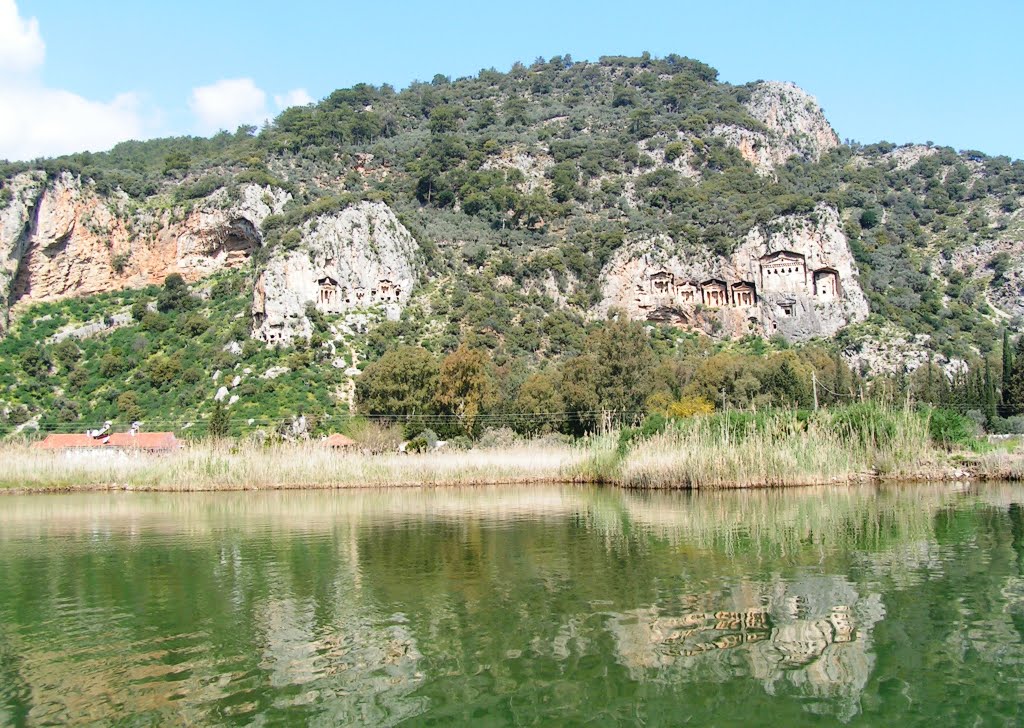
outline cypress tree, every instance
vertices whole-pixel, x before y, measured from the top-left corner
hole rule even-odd
[[[927,368],[927,380],[926,401],[930,404],[935,404],[936,402],[933,376],[934,358],[933,352],[929,349]]]
[[[995,385],[991,373],[990,360],[986,356],[984,370],[984,398],[986,422],[990,427],[997,417],[997,397]]]
[[[1014,355],[1010,377],[1006,387],[1004,398],[1004,416],[1010,416],[1024,414],[1024,336],[1020,336]]]
[[[1009,332],[1004,327],[1002,341],[1001,401],[1005,404],[1008,396],[1009,384],[1013,371],[1014,362],[1013,357],[1013,353],[1010,345]]]
[[[221,400],[217,400],[209,422],[208,431],[209,438],[222,438],[227,436],[229,431],[229,422],[228,413],[226,408]]]

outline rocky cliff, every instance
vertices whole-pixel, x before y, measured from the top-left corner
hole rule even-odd
[[[386,204],[363,202],[331,215],[318,217],[303,224],[298,249],[280,252],[269,261],[256,283],[253,304],[254,336],[269,343],[289,343],[296,337],[310,337],[313,327],[306,310],[310,306],[325,314],[340,314],[370,310],[394,319],[408,300],[416,280],[416,261],[419,249],[416,241]]]
[[[0,331],[6,330],[10,308],[18,304],[92,294],[159,283],[170,273],[179,273],[192,282],[222,269],[239,266],[263,243],[259,227],[268,215],[280,211],[291,195],[281,190],[252,184],[240,186],[233,197],[224,187],[192,206],[154,205],[139,208],[124,194],[101,195],[79,177],[65,171],[47,184],[40,173],[23,173],[12,180],[12,200],[0,212]]]
[[[718,125],[712,132],[733,146],[762,174],[771,174],[774,168],[793,156],[817,161],[822,154],[838,146],[839,140],[815,98],[794,84],[781,82],[760,82],[754,86],[751,97],[744,105],[752,117],[764,125],[764,130],[755,130],[733,125]]]
[[[630,318],[674,323],[715,334],[723,332],[736,336],[751,334],[769,336],[780,334],[793,341],[832,335],[845,325],[867,318],[868,306],[858,281],[859,274],[835,209],[822,204],[807,216],[786,216],[751,230],[730,257],[718,257],[704,250],[681,254],[669,238],[662,237],[626,245],[615,255],[602,274],[603,299],[596,312],[603,317],[612,308],[623,310]]]

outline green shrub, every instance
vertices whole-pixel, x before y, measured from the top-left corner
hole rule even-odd
[[[931,439],[938,445],[948,448],[955,446],[969,446],[977,434],[977,425],[972,419],[954,410],[943,408],[938,408],[922,413],[928,417],[929,432]]]

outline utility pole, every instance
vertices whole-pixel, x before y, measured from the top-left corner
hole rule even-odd
[[[817,383],[816,371],[812,369],[812,384],[814,400],[814,409],[816,412],[819,408],[818,394]]]

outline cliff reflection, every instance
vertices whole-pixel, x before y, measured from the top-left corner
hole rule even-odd
[[[888,685],[910,681],[917,664],[969,668],[955,644],[970,645],[972,658],[1008,675],[1024,660],[1024,586],[1024,488],[1010,485],[958,490],[945,486],[823,489],[695,494],[637,494],[614,490],[566,487],[203,494],[102,494],[6,498],[0,506],[0,723],[134,720],[205,723],[300,720],[306,723],[392,725],[407,719],[472,722],[477,711],[509,711],[500,722],[557,722],[578,705],[591,705],[599,722],[634,722],[640,704],[654,723],[686,705],[693,721],[713,722],[739,689],[751,706],[799,715],[812,711],[845,720],[892,700]]]

